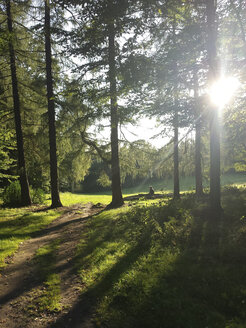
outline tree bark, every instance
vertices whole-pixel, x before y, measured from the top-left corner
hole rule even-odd
[[[196,196],[201,197],[203,194],[202,176],[201,155],[201,115],[200,106],[198,100],[198,80],[197,73],[195,70],[194,77],[194,89],[195,109],[195,174],[196,192]]]
[[[212,210],[217,211],[221,211],[221,201],[220,178],[220,130],[219,113],[219,109],[214,105],[210,104],[210,205]],[[206,0],[207,22],[208,35],[207,40],[207,47],[209,70],[209,84],[212,85],[218,78],[218,64],[216,44],[217,37],[216,14],[216,5],[215,0]]]
[[[174,107],[175,107],[173,115],[174,140],[173,158],[174,162],[174,172],[173,170],[174,178],[174,185],[173,198],[175,199],[179,199],[180,197],[180,193],[179,172],[179,133],[178,129],[179,125],[179,107],[177,97],[178,92],[174,92]],[[173,40],[173,45],[176,49],[176,29],[177,21],[176,23],[176,18],[174,15],[173,20],[172,28]],[[177,62],[175,58],[173,58],[173,74],[178,81],[178,69]],[[176,84],[175,88],[175,91],[177,91],[178,86]]]
[[[12,40],[13,36],[12,18],[11,11],[11,4],[10,0],[6,0],[7,21],[9,36],[9,46],[10,64],[12,84],[12,89],[14,109],[15,125],[16,134],[17,142],[18,164],[18,172],[20,177],[21,193],[21,205],[26,206],[31,205],[31,201],[29,187],[28,179],[26,169],[24,153],[24,147],[23,138],[21,117],[20,110],[20,103],[18,87],[18,82],[16,68],[15,55],[15,51]]]
[[[111,116],[111,156],[112,178],[112,198],[111,207],[119,207],[124,203],[122,195],[120,175],[119,155],[118,136],[118,107],[117,100],[116,77],[115,52],[115,38],[114,23],[113,19],[110,19],[108,25],[108,32],[109,46],[108,50],[109,70],[110,94]]]
[[[55,119],[55,106],[53,88],[52,66],[51,45],[50,20],[50,4],[49,0],[45,0],[45,43],[46,65],[46,75],[47,93],[48,109],[49,131],[50,160],[50,167],[51,189],[51,196],[52,202],[51,207],[54,208],[61,207],[62,205],[60,200],[58,183],[57,160],[56,134]]]
[[[180,192],[179,173],[179,150],[178,145],[179,141],[178,128],[178,120],[177,105],[176,107],[175,105],[176,109],[174,113],[173,123],[174,131],[174,195],[174,199],[179,199],[180,197]]]

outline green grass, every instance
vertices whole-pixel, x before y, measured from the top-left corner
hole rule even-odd
[[[124,188],[123,191],[124,194],[147,193],[149,190],[149,185],[153,186],[154,190],[158,192],[161,191],[168,192],[172,192],[173,190],[173,179],[163,179],[161,180],[149,182],[147,181],[140,185],[134,187],[128,188]],[[221,176],[221,184],[222,186],[229,185],[237,185],[241,184],[246,186],[246,178],[245,174],[225,174]],[[180,190],[184,192],[185,191],[190,191],[195,190],[195,178],[193,177],[180,177]],[[204,179],[203,184],[205,188],[209,188],[209,181]]]
[[[18,248],[20,243],[27,239],[28,239],[36,235],[35,234],[46,226],[61,214],[54,210],[49,210],[41,212],[36,212],[28,211],[27,208],[23,208],[11,209],[6,208],[4,209],[0,209],[0,268],[5,266],[7,262],[11,261],[11,256]]]
[[[38,249],[33,260],[36,268],[35,277],[36,281],[42,286],[40,287],[36,287],[29,291],[29,299],[27,304],[24,308],[24,311],[27,316],[33,316],[35,317],[40,316],[44,313],[58,312],[62,309],[61,300],[61,290],[60,285],[61,281],[59,275],[55,273],[56,253],[62,240],[58,239]]]
[[[133,328],[137,327],[194,328],[246,328],[246,216],[246,190],[242,187],[238,189],[232,186],[224,188],[222,200],[224,214],[221,222],[211,218],[206,200],[197,201],[192,193],[183,194],[182,199],[176,202],[167,199],[161,200],[141,200],[133,202],[130,207],[104,211],[90,219],[87,224],[87,232],[79,243],[73,263],[81,278],[82,298],[87,303],[90,298],[89,306],[96,311],[95,322],[98,327]],[[18,247],[19,243],[33,236],[61,214],[56,211],[32,212],[23,207],[16,209],[0,209],[0,267],[4,266],[6,261]],[[60,299],[60,278],[55,272],[55,254],[61,241],[57,241],[38,250],[36,257],[39,277],[46,288],[34,291],[33,302],[29,309],[34,315],[38,311],[57,311],[61,310]],[[107,203],[111,201],[111,195],[76,195],[65,193],[60,195],[65,206],[80,202]]]
[[[69,192],[64,192],[66,193],[61,193],[60,195],[63,206],[67,206],[78,203],[86,203],[91,202],[95,204],[100,202],[100,203],[108,205],[111,201],[112,197],[111,195],[95,194],[73,194]]]
[[[39,312],[46,311],[55,312],[61,310],[61,306],[60,283],[60,278],[58,274],[54,273],[56,257],[56,252],[58,248],[61,241],[57,240],[45,246],[38,249],[35,256],[35,260],[37,267],[37,275],[42,282],[45,286],[45,288],[36,300],[35,304],[33,304]]]
[[[55,210],[48,209],[40,212],[35,212],[35,207],[33,208],[0,208],[0,268],[4,267],[7,263],[11,262],[11,257],[18,248],[20,243],[34,236],[37,232],[41,230],[51,222],[62,214],[62,213]],[[87,203],[87,202],[108,204],[111,200],[111,195],[81,195],[69,193],[61,193],[61,199],[64,206],[69,206],[76,203]],[[50,200],[47,200],[46,205],[50,205]]]
[[[184,195],[182,200],[177,202],[167,201],[151,204],[140,205],[102,212],[90,220],[88,224],[87,234],[80,242],[75,260],[77,270],[81,277],[83,289],[82,300],[94,299],[92,306],[96,312],[95,322],[99,328],[103,326],[119,328],[124,327],[206,328],[241,328],[246,327],[246,216],[246,191],[228,188],[223,192],[223,203],[225,211],[222,222],[215,219],[211,220],[211,214],[207,209],[206,200],[198,202],[192,194]]]

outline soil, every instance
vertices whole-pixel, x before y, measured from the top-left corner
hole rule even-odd
[[[7,259],[8,265],[0,272],[0,328],[41,328],[50,327],[89,328],[93,327],[93,313],[88,308],[88,304],[81,304],[80,293],[81,295],[81,280],[73,269],[73,265],[72,260],[75,253],[77,244],[80,240],[85,229],[85,224],[90,216],[97,214],[105,208],[100,204],[94,205],[91,203],[86,204],[78,204],[61,209],[63,214],[35,236],[35,237],[24,242],[20,246],[17,252],[11,257]],[[39,311],[31,306],[39,296],[42,291],[45,287],[36,277],[35,261],[33,259],[38,248],[42,247],[60,238],[63,241],[57,251],[57,258],[55,272],[59,274],[61,281],[61,296],[62,310],[58,312],[46,313]],[[46,208],[41,208],[40,211],[48,209]]]

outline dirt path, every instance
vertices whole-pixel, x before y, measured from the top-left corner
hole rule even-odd
[[[89,217],[101,211],[103,208],[89,203],[84,205],[78,204],[72,206],[65,209],[65,213],[55,220],[45,229],[40,232],[37,237],[31,239],[21,244],[19,250],[14,256],[10,264],[1,272],[0,279],[0,328],[26,328],[53,327],[58,320],[69,312],[77,302],[79,297],[81,285],[79,278],[73,271],[73,266],[71,262],[76,249],[77,244],[81,238],[85,223]],[[58,313],[42,313],[42,317],[38,312],[31,315],[26,309],[37,298],[44,287],[35,277],[35,266],[33,258],[37,249],[58,239],[63,240],[57,252],[57,259],[55,268],[55,272],[59,274],[61,281],[62,311]],[[88,328],[93,326],[89,316],[85,312],[82,325],[75,326]],[[74,318],[68,318],[68,323],[64,322],[63,327],[75,328],[69,325],[69,320],[74,322]]]

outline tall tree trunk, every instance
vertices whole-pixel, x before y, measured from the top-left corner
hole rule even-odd
[[[214,105],[210,104],[210,205],[212,210],[217,211],[221,211],[221,201],[220,178],[220,132],[219,111],[218,107]],[[215,0],[206,0],[207,20],[207,27],[208,31],[207,46],[208,57],[209,67],[209,84],[212,85],[218,78],[218,64],[216,44],[217,37],[216,14],[216,4]]]
[[[51,196],[52,202],[51,207],[54,208],[61,207],[62,205],[60,200],[58,183],[57,160],[56,136],[55,119],[55,106],[53,89],[52,66],[51,46],[50,19],[50,4],[49,0],[45,0],[45,43],[46,65],[46,72],[47,94],[48,108],[49,130],[49,135],[50,157],[50,167],[51,189]]]
[[[178,129],[179,123],[179,116],[178,118],[179,108],[178,104],[177,95],[175,91],[174,98],[174,102],[175,110],[173,114],[173,118],[174,138],[174,151],[173,155],[174,163],[174,187],[173,198],[175,199],[179,199],[180,197],[180,193],[179,172],[179,133]],[[174,15],[172,24],[173,44],[176,49],[176,29],[177,21],[176,23],[176,18]],[[173,58],[173,74],[178,81],[178,69],[177,62],[175,58]],[[176,84],[175,89],[176,92],[178,87],[178,86]]]
[[[201,116],[200,105],[198,101],[198,82],[197,71],[195,71],[194,76],[194,89],[195,109],[195,174],[196,192],[196,196],[200,197],[201,196],[203,195],[202,174],[201,157]]]
[[[9,47],[10,63],[12,84],[12,88],[14,109],[15,125],[17,142],[18,164],[18,171],[20,177],[21,193],[21,205],[26,206],[31,205],[31,201],[29,189],[29,186],[26,169],[24,153],[23,137],[22,128],[20,109],[20,104],[18,88],[18,83],[16,69],[15,55],[15,51],[12,40],[13,36],[12,18],[11,11],[11,4],[10,0],[6,0],[7,20],[8,29],[9,35]]]
[[[174,199],[179,199],[180,197],[180,193],[179,174],[179,150],[178,145],[179,141],[178,128],[178,114],[176,110],[174,113],[173,123],[174,131],[174,195]],[[177,110],[177,106],[175,106],[176,108]]]
[[[111,103],[111,156],[112,178],[112,199],[111,206],[116,207],[120,206],[124,203],[123,200],[121,186],[120,173],[118,141],[118,110],[117,97],[116,82],[115,47],[115,39],[114,22],[111,18],[108,24],[108,30],[109,46],[108,50],[109,68],[110,95]]]

